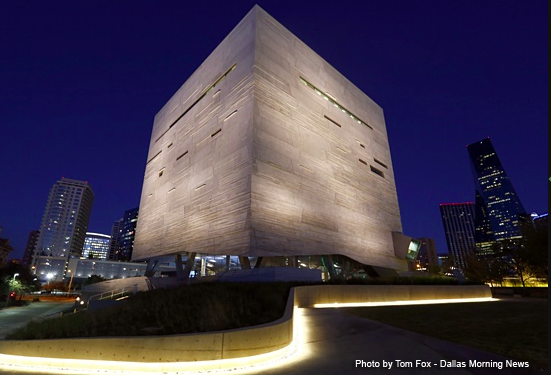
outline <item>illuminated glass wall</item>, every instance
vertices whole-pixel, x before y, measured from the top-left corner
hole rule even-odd
[[[109,235],[87,232],[83,248],[82,255],[83,258],[105,260],[108,258],[109,251],[109,247],[111,238]]]

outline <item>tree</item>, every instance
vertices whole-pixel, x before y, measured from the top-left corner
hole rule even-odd
[[[523,236],[516,257],[518,262],[522,264],[528,276],[544,280],[547,284],[548,280],[548,235],[547,220],[540,224],[531,220],[523,220],[522,227],[522,232]]]
[[[88,285],[100,282],[107,280],[106,279],[99,275],[90,275],[86,281],[85,280],[85,285]]]
[[[22,294],[37,290],[40,288],[40,284],[36,277],[32,273],[29,267],[15,262],[10,262],[0,267],[0,294],[7,294],[9,291],[14,290],[21,296]]]

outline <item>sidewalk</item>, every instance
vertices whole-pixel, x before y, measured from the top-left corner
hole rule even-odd
[[[491,374],[502,375],[539,374],[545,372],[539,372],[532,368],[522,369],[505,367],[506,358],[495,354],[407,331],[363,318],[346,314],[336,309],[305,309],[305,323],[309,326],[306,342],[302,344],[302,349],[308,353],[307,357],[272,369],[267,369],[257,372],[242,372],[244,373],[299,375],[307,374],[326,375],[395,374],[409,375],[414,374],[425,375],[440,374],[463,375],[473,374],[478,375]],[[503,364],[503,368],[481,368],[469,367],[469,360],[497,365]],[[439,367],[443,364],[450,364],[454,359],[456,365],[465,362],[466,368],[452,367]],[[391,368],[383,368],[383,360],[386,364],[393,363]],[[397,367],[399,360],[404,367]],[[406,367],[410,362],[413,367]],[[364,361],[360,362],[357,366],[356,361]],[[423,364],[431,367],[422,367]]]
[[[35,302],[25,306],[16,307],[18,306],[5,308],[0,310],[0,339],[3,339],[8,333],[17,328],[24,326],[29,321],[33,319],[43,318],[48,316],[55,315],[73,306],[74,304],[74,300],[65,300],[47,301]]]

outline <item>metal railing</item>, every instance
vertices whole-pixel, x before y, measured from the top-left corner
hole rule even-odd
[[[124,297],[132,294],[136,294],[137,292],[137,283],[132,286],[126,287],[119,290],[115,289],[115,290],[105,292],[93,295],[89,297],[88,301],[97,300],[115,299]]]

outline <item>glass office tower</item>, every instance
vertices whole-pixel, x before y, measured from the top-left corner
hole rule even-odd
[[[138,207],[125,211],[121,222],[120,229],[120,235],[118,241],[118,246],[115,255],[114,259],[122,261],[129,261],[131,258],[134,244],[134,240],[136,231],[136,227],[138,218]]]
[[[474,208],[475,205],[471,202],[453,203],[440,204],[440,209],[442,221],[444,227],[449,254],[452,258],[455,267],[463,270],[466,268],[469,257],[475,253]]]
[[[472,168],[475,185],[475,239],[477,251],[480,255],[491,253],[492,243],[506,239],[517,239],[521,237],[520,216],[526,213],[514,188],[499,159],[490,139],[487,138],[467,146]]]

